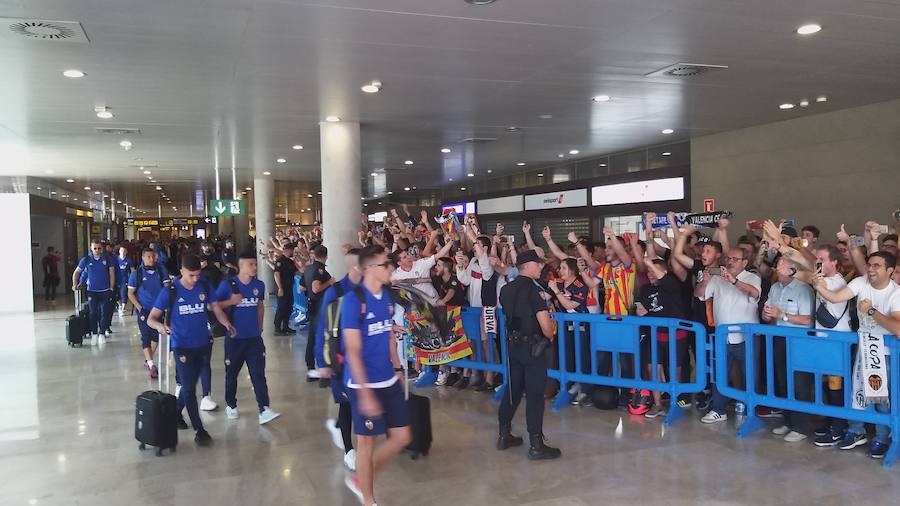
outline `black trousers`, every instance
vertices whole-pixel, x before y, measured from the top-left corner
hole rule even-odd
[[[527,394],[526,405],[526,416],[527,430],[529,434],[542,434],[544,407],[545,403],[544,392],[547,379],[547,365],[546,356],[532,357],[531,352],[531,346],[525,343],[508,344],[509,366],[509,374],[508,391],[501,401],[498,414],[499,423],[501,427],[510,426],[523,394]]]
[[[278,298],[278,307],[276,311],[274,323],[275,331],[289,332],[290,330],[288,323],[293,307],[293,294],[285,291],[283,296]]]
[[[305,361],[308,369],[311,370],[316,369],[315,356],[315,343],[317,328],[319,325],[319,310],[318,303],[314,303],[313,301],[308,301],[308,323],[307,340],[305,354]]]
[[[784,337],[775,336],[773,339],[774,379],[775,395],[781,397],[788,397],[787,378],[786,343]],[[810,401],[814,400],[813,385],[813,379],[812,374],[794,371],[794,390],[795,399],[801,401]],[[809,415],[787,410],[783,410],[784,424],[794,430],[804,433],[809,430]]]

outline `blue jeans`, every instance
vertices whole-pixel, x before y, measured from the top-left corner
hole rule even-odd
[[[209,366],[211,346],[205,346],[200,348],[174,348],[176,371],[181,381],[181,388],[177,402],[178,412],[186,408],[194,430],[198,431],[203,430],[203,424],[199,414],[199,408],[196,393],[196,386],[205,365]]]
[[[746,350],[745,343],[727,344],[727,355],[726,378],[721,378],[718,380],[728,382],[728,378],[733,367],[737,367],[740,372],[740,377],[743,378],[745,373],[745,364]],[[711,409],[722,415],[726,412],[727,398],[721,394],[714,384],[713,387]],[[735,385],[736,388],[742,388],[744,385]]]
[[[890,426],[878,424],[875,424],[875,434],[874,441],[886,444],[890,442]],[[847,432],[854,434],[865,434],[864,422],[854,421],[850,421]],[[889,403],[877,403],[874,410],[879,413],[890,413],[890,407]],[[886,373],[886,378],[890,378],[890,361],[889,357],[885,357]]]
[[[225,400],[227,405],[233,408],[237,406],[236,393],[238,375],[246,362],[260,413],[269,403],[269,399],[265,373],[265,355],[266,349],[261,337],[245,339],[238,339],[226,337],[224,343],[225,365]]]
[[[111,290],[104,291],[88,291],[89,313],[89,334],[99,334],[105,331],[105,324],[109,310],[109,300],[114,295]]]

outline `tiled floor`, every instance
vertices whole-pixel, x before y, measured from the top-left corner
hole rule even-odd
[[[23,315],[0,315],[0,387],[0,505],[255,505],[259,504],[340,505],[359,504],[345,488],[341,455],[322,426],[332,407],[329,392],[304,382],[303,340],[267,336],[268,377],[273,407],[284,415],[267,427],[259,427],[253,413],[254,404],[246,374],[241,380],[238,400],[245,416],[237,421],[226,420],[222,410],[202,416],[215,441],[212,448],[198,449],[185,431],[176,454],[159,458],[151,451],[139,452],[133,436],[134,396],[152,386],[142,367],[136,330],[132,318],[115,319],[113,341],[102,348],[68,349],[62,331],[69,306],[61,301],[58,309]],[[404,456],[391,465],[376,489],[380,505],[573,505],[624,504],[694,505],[699,504],[896,504],[900,495],[900,469],[884,469],[861,450],[849,452],[817,448],[807,441],[790,445],[763,432],[743,441],[734,438],[734,422],[708,427],[686,417],[664,432],[660,419],[650,421],[619,411],[608,412],[587,408],[570,408],[559,414],[547,413],[546,430],[552,442],[563,450],[562,460],[534,463],[524,460],[524,448],[495,451],[496,409],[486,394],[431,388],[419,391],[432,398],[435,444],[429,457],[414,462]],[[213,394],[222,406],[222,343],[215,344]],[[524,413],[520,412],[516,427],[522,427]]]

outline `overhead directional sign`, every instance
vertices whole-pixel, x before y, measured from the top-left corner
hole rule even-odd
[[[240,216],[246,214],[245,203],[241,200],[211,200],[209,207],[212,216]]]

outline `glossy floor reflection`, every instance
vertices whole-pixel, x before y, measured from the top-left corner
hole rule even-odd
[[[332,407],[329,392],[304,382],[303,340],[267,336],[268,377],[273,407],[284,415],[266,427],[258,426],[248,379],[242,376],[238,398],[243,418],[229,422],[222,411],[202,414],[215,446],[201,450],[184,431],[176,454],[159,458],[150,451],[140,452],[133,437],[134,396],[152,385],[141,364],[134,320],[114,318],[114,340],[102,348],[68,349],[64,337],[64,317],[71,312],[62,300],[56,309],[25,315],[0,315],[4,353],[0,354],[0,384],[3,388],[0,434],[0,505],[254,505],[258,504],[337,505],[359,504],[343,485],[342,453],[334,447],[322,424]],[[733,437],[734,422],[706,427],[695,419],[685,419],[663,432],[660,419],[649,421],[622,411],[602,412],[588,407],[547,414],[546,429],[552,444],[563,448],[562,460],[534,463],[525,461],[523,448],[499,452],[494,449],[496,411],[487,394],[430,388],[419,392],[432,398],[435,444],[429,457],[415,461],[400,457],[386,472],[377,489],[380,505],[448,505],[747,504],[895,504],[900,490],[900,469],[884,469],[861,450],[849,452],[817,448],[808,442],[788,444],[763,432],[744,441]],[[213,395],[222,407],[222,344],[217,343],[214,352]],[[516,430],[524,423],[524,413],[518,413]]]

